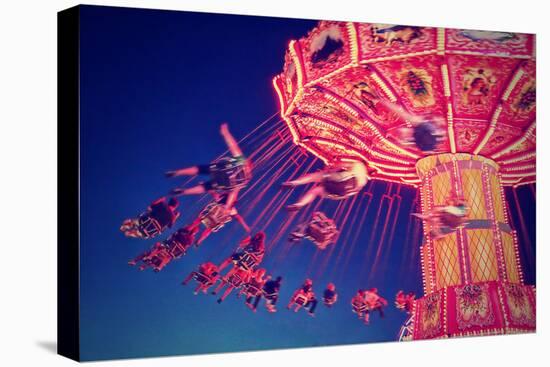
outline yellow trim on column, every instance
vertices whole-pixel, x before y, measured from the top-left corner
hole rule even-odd
[[[508,280],[513,283],[520,283],[520,279],[517,266],[516,257],[514,246],[513,237],[510,233],[502,232],[501,234],[505,261]]]

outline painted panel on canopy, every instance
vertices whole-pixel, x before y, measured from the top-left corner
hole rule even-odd
[[[285,61],[281,77],[284,82],[285,86],[283,92],[288,105],[290,103],[296,94],[298,87],[296,67],[290,55],[290,53],[288,50],[285,54]]]
[[[455,29],[446,29],[446,49],[456,51],[465,51],[478,52],[488,54],[499,54],[505,56],[512,56],[516,57],[521,56],[527,57],[532,55],[533,51],[533,35],[517,33],[473,30]]]
[[[455,139],[457,148],[457,152],[472,152],[475,148],[480,138],[485,134],[487,127],[487,121],[483,120],[463,119],[457,118],[454,119],[455,135]]]
[[[446,116],[447,112],[439,63],[439,58],[433,55],[423,56],[413,57],[401,60],[380,61],[373,64],[374,68],[390,83],[392,88],[397,92],[398,102],[402,103],[409,112],[420,114],[431,114],[439,116]]]
[[[378,102],[380,96],[384,96],[384,92],[371,77],[372,72],[365,66],[348,69],[331,78],[320,83],[324,87],[334,92],[349,101],[355,107],[371,120],[380,126],[389,126],[395,124],[404,124],[397,115],[389,110]]]
[[[508,158],[512,156],[516,156],[519,154],[528,152],[533,151],[533,153],[536,149],[536,143],[529,140],[525,140],[525,141],[520,142],[504,154],[497,159],[497,163]],[[522,164],[524,163],[526,162],[522,162]]]
[[[308,82],[316,80],[342,67],[351,62],[348,34],[345,22],[321,21],[319,26],[315,28],[304,38],[299,41]]]
[[[471,118],[481,120],[490,120],[495,109],[514,72],[520,61],[512,59],[506,59],[491,57],[482,57],[459,55],[449,55],[447,59],[449,68],[449,77],[455,117]]]
[[[370,141],[375,139],[373,131],[367,127],[365,122],[355,117],[335,102],[327,99],[322,91],[312,89],[308,89],[305,93],[299,105],[300,110],[296,115],[296,122],[303,136],[314,136],[317,130],[309,131],[311,128],[316,129],[320,128],[334,130],[331,134],[331,139],[348,144],[351,142],[348,132],[354,133],[362,140],[364,144],[371,145]],[[315,122],[311,120],[317,116],[322,122]]]
[[[436,28],[409,26],[395,25],[375,23],[355,23],[358,30],[360,57],[361,61],[375,58],[399,56],[404,54],[420,52],[435,49],[437,44],[437,32]]]
[[[313,88],[307,88],[298,106],[300,112],[311,115],[316,116],[329,121],[333,121],[338,124],[354,132],[359,133],[362,129],[361,127],[362,123],[359,119],[334,101],[326,98],[325,93],[321,90]]]
[[[384,129],[374,125],[369,120],[362,120],[354,116],[339,104],[327,98],[326,93],[321,89],[307,88],[299,104],[300,110],[296,112],[293,116],[302,137],[313,136],[320,136],[338,142],[354,146],[365,156],[369,156],[366,147],[360,145],[349,133],[350,132],[356,135],[363,145],[383,151],[391,157],[398,156],[405,158],[402,152],[389,144],[379,140],[379,136],[375,135],[374,131],[379,130],[383,137],[385,133]],[[376,147],[372,142],[376,141]]]
[[[347,130],[342,126],[305,114],[296,114],[292,116],[297,127],[303,143],[323,152],[324,157],[334,158],[352,155],[372,159],[370,149],[376,150],[379,153],[375,155],[376,160],[383,160],[397,164],[405,165],[409,163],[411,172],[414,172],[413,163],[410,157],[405,157],[401,152],[394,148],[379,142],[374,143],[374,135],[371,129],[360,123],[353,125],[359,128],[354,131],[355,135],[350,134],[351,130]],[[346,148],[329,147],[323,143],[321,149],[313,145],[320,143],[315,138],[320,138],[325,140],[329,140],[335,144],[349,146]],[[346,149],[350,149],[355,152],[351,153]]]
[[[529,61],[524,63],[521,67],[524,73],[514,89],[512,90],[508,99],[503,105],[503,109],[499,120],[505,121],[509,124],[521,127],[522,128],[528,128],[530,122],[534,121],[536,117],[536,66],[534,61]]]
[[[302,138],[303,139],[308,139],[312,137],[318,137],[337,141],[343,139],[341,138],[347,134],[343,134],[344,130],[335,125],[331,125],[325,124],[320,120],[314,117],[305,115],[294,115],[294,120]]]
[[[482,155],[487,154],[490,152],[497,151],[513,143],[514,141],[523,136],[523,132],[520,128],[506,124],[502,123],[498,123],[496,128],[494,132],[481,152]]]

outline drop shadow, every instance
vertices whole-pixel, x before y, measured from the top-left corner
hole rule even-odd
[[[37,341],[36,344],[37,345],[43,349],[51,353],[56,354],[57,354],[57,345],[56,341]]]

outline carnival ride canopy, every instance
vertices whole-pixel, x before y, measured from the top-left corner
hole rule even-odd
[[[282,73],[273,79],[273,84],[279,96],[281,115],[291,132],[294,143],[303,147],[327,163],[338,158],[359,159],[368,164],[370,175],[374,178],[417,186],[420,182],[415,166],[417,160],[429,154],[414,147],[407,146],[400,141],[398,131],[412,123],[401,118],[380,100],[388,101],[412,114],[444,118],[446,135],[436,148],[437,152],[468,153],[492,159],[499,165],[502,184],[511,186],[535,182],[535,145],[536,135],[535,35],[526,34],[360,23],[323,21],[304,38],[290,42]]]

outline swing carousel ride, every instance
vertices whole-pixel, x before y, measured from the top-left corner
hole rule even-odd
[[[504,187],[534,186],[536,174],[535,36],[526,34],[344,22],[321,21],[306,37],[289,42],[282,73],[272,80],[280,105],[280,122],[272,116],[238,142],[254,167],[243,176],[237,153],[229,167],[220,156],[209,168],[190,172],[210,174],[211,180],[226,182],[220,190],[207,185],[196,205],[216,210],[200,210],[199,218],[186,228],[187,245],[175,241],[182,250],[170,258],[170,246],[157,244],[158,252],[166,253],[166,259],[155,259],[154,249],[138,259],[156,262],[159,269],[188,250],[201,223],[217,232],[236,217],[251,234],[267,231],[277,217],[284,216],[263,244],[254,244],[254,234],[242,243],[232,256],[234,268],[224,277],[219,269],[194,272],[195,279],[210,286],[220,280],[232,289],[256,283],[254,296],[262,294],[263,279],[253,279],[263,256],[275,259],[275,265],[303,238],[313,242],[325,256],[320,267],[325,267],[334,252],[340,268],[345,269],[354,248],[361,246],[354,228],[361,226],[373,200],[372,181],[387,182],[388,188],[383,198],[388,208],[381,242],[368,244],[378,259],[382,246],[391,242],[401,204],[400,189],[405,186],[418,192],[419,213],[414,213],[423,243],[414,249],[420,257],[424,295],[417,297],[400,293],[396,306],[407,311],[408,317],[398,335],[399,340],[409,340],[535,331],[535,288],[525,283],[520,261],[518,236],[512,225]],[[288,213],[284,209],[297,186],[305,183],[321,188],[305,204]],[[367,312],[384,307],[367,301],[381,299],[374,288],[353,297],[361,303],[353,310]],[[336,198],[336,208],[329,213],[321,205]],[[209,190],[216,191],[215,200],[207,203]],[[317,300],[305,297],[301,305],[305,307]],[[297,184],[281,188],[282,182]]]
[[[362,161],[367,165],[371,179],[388,181],[416,187],[421,193],[421,211],[427,218],[435,207],[447,205],[449,198],[461,198],[470,208],[464,224],[448,228],[444,236],[434,236],[429,220],[424,220],[421,254],[424,297],[417,299],[408,326],[410,339],[420,339],[480,334],[521,332],[535,329],[535,305],[533,288],[523,284],[516,232],[510,227],[503,187],[533,183],[535,179],[535,39],[532,35],[433,28],[333,22],[322,22],[307,37],[290,43],[282,73],[272,81],[280,99],[281,114],[295,143],[326,163],[343,158]],[[444,118],[446,133],[430,153],[403,143],[397,130],[414,127],[384,101],[390,102],[413,115],[440,116]]]

